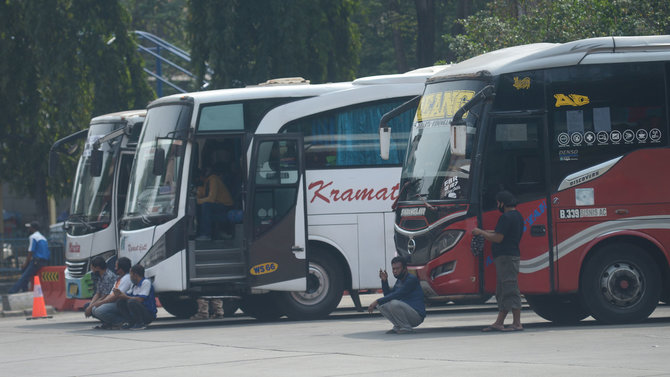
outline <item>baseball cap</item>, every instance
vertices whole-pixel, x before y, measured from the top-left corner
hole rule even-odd
[[[40,229],[40,225],[38,221],[32,221],[30,222],[25,224],[26,229],[27,228],[31,227],[36,230],[38,230]]]

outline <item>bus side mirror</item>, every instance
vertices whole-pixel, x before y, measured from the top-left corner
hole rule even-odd
[[[156,176],[162,176],[165,169],[165,151],[161,148],[156,148],[155,151],[154,155],[152,173]]]
[[[89,169],[90,167],[90,175],[93,177],[100,177],[102,170],[103,151],[96,149],[91,150]]]
[[[390,149],[391,131],[391,127],[380,127],[379,131],[380,133],[380,157],[384,160],[389,160]]]

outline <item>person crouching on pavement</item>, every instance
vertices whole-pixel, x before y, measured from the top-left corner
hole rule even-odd
[[[154,290],[150,280],[146,279],[144,275],[144,266],[137,264],[131,267],[130,274],[130,278],[133,285],[127,292],[123,292],[117,288],[114,290],[114,294],[118,296],[117,305],[118,310],[128,322],[128,326],[123,326],[133,330],[138,330],[143,329],[156,318],[157,311]]]
[[[119,311],[116,303],[120,297],[114,294],[114,289],[118,289],[123,292],[128,291],[132,286],[129,273],[131,268],[131,262],[129,258],[125,257],[120,257],[115,264],[115,271],[117,275],[117,279],[115,284],[106,297],[92,305],[92,316],[101,321],[100,325],[93,327],[97,329],[119,329],[125,320]]]
[[[408,273],[406,260],[398,256],[393,258],[391,262],[393,275],[397,280],[392,290],[389,286],[387,272],[380,269],[379,274],[381,280],[384,297],[377,299],[369,305],[368,310],[371,314],[378,305],[381,314],[393,324],[393,328],[386,333],[404,334],[414,332],[413,328],[422,323],[426,315],[423,293],[417,277]]]
[[[93,283],[95,289],[95,293],[90,302],[84,305],[85,313],[85,317],[87,318],[92,316],[92,312],[95,307],[99,306],[112,290],[117,279],[117,275],[107,266],[107,263],[102,256],[96,256],[91,263],[91,275]]]

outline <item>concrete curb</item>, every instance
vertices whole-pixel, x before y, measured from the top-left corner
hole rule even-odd
[[[8,310],[6,311],[4,310],[0,313],[0,317],[31,317],[32,315],[32,307],[31,309],[15,310]],[[53,315],[57,313],[57,311],[51,306],[45,306],[47,314],[48,315]]]

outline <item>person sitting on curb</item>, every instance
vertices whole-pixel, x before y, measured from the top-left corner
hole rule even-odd
[[[101,324],[95,327],[97,329],[120,329],[125,319],[118,310],[116,303],[118,298],[114,293],[113,289],[118,289],[123,292],[127,291],[131,288],[132,284],[129,273],[131,267],[131,263],[130,259],[126,257],[121,257],[116,262],[115,270],[118,277],[113,288],[105,298],[92,305],[92,316],[101,321]]]
[[[126,319],[127,323],[124,327],[133,330],[138,330],[146,328],[149,323],[156,319],[157,310],[156,305],[154,289],[150,280],[146,279],[144,275],[145,271],[143,265],[137,264],[130,268],[130,278],[133,284],[129,290],[124,292],[117,288],[113,290],[115,295],[118,296],[117,303],[117,307],[122,316]]]
[[[94,296],[92,297],[91,301],[84,306],[85,312],[85,317],[91,317],[93,308],[99,305],[112,290],[116,281],[117,277],[114,272],[107,268],[107,264],[104,258],[100,256],[96,256],[91,263],[92,279],[94,284],[95,290]]]
[[[369,305],[368,310],[371,314],[377,305],[381,314],[393,324],[393,328],[386,333],[406,334],[414,332],[413,328],[424,322],[426,312],[423,294],[417,277],[408,273],[406,260],[399,256],[392,258],[392,273],[397,280],[392,290],[389,286],[387,272],[380,269],[379,274],[381,280],[384,297],[378,299],[374,301]]]
[[[30,236],[27,257],[22,267],[22,274],[18,281],[9,289],[8,293],[11,294],[17,293],[20,291],[28,291],[28,284],[32,281],[33,277],[42,267],[47,265],[50,257],[50,251],[48,247],[46,238],[39,232],[40,225],[37,221],[33,221],[25,225],[28,229]]]

